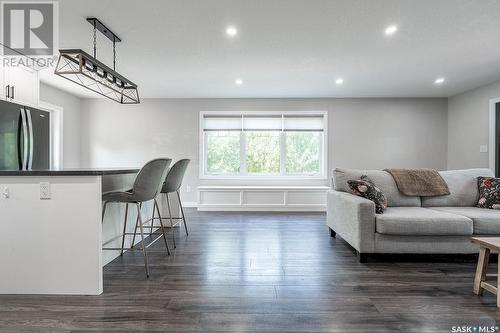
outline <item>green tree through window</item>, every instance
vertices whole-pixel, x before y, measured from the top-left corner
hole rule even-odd
[[[253,131],[249,132],[246,132],[247,144],[246,157],[247,173],[271,174],[280,172],[280,132],[272,131]]]
[[[207,142],[207,171],[210,173],[238,173],[240,170],[240,132],[222,131],[216,131],[212,132],[207,132],[206,138]]]
[[[286,132],[286,172],[293,174],[316,174],[320,172],[321,138],[322,134],[317,132]]]

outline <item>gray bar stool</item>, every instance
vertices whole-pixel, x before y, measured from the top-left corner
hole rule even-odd
[[[126,203],[125,219],[122,237],[122,244],[121,248],[103,248],[103,250],[120,250],[120,254],[123,254],[125,237],[127,235],[134,235],[138,225],[139,225],[141,237],[141,248],[143,252],[146,274],[149,278],[149,270],[147,252],[147,248],[160,238],[164,239],[168,254],[170,254],[163,224],[160,218],[160,226],[162,235],[146,246],[144,239],[143,221],[141,215],[141,204],[155,199],[159,193],[163,185],[170,164],[172,160],[163,158],[161,159],[155,159],[145,164],[139,172],[136,178],[132,189],[128,191],[122,192],[117,191],[104,193],[102,197],[103,205],[102,218],[104,219],[106,208],[109,203]],[[135,204],[138,212],[136,227],[133,233],[126,233],[126,229],[128,209],[129,204]],[[158,215],[161,216],[158,207],[155,203],[153,210],[153,215],[155,207],[158,211]],[[103,244],[104,245],[121,236],[118,236]],[[132,243],[131,250],[135,250]]]
[[[188,235],[188,231],[184,213],[179,190],[180,190],[185,173],[190,162],[190,159],[181,159],[174,164],[169,170],[162,188],[160,193],[165,194],[167,202],[168,209],[171,228],[173,228],[173,219],[182,219],[185,229],[186,235]],[[182,217],[172,217],[171,207],[170,203],[169,194],[175,192],[177,195]],[[174,247],[176,246],[175,241],[175,235],[173,238],[174,243]]]
[[[170,224],[172,232],[174,247],[176,248],[174,228],[173,230],[174,225],[173,221],[174,219],[183,221],[185,230],[188,236],[188,231],[184,213],[179,190],[182,184],[183,179],[187,168],[190,162],[190,159],[181,159],[174,164],[167,173],[165,181],[161,190],[161,194],[165,194],[168,208]],[[176,192],[179,203],[182,217],[173,217],[172,215],[169,194]],[[153,221],[158,220],[162,221],[163,218],[161,216],[158,208],[158,216],[159,217],[155,218],[153,213]],[[155,197],[155,206],[158,207],[157,199]]]

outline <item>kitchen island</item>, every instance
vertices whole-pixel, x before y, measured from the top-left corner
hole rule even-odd
[[[139,169],[113,169],[78,169],[19,171],[0,171],[0,221],[2,233],[0,245],[0,294],[73,294],[94,295],[101,294],[103,290],[103,281],[102,266],[120,255],[118,251],[102,251],[102,243],[122,233],[125,205],[110,204],[107,209],[105,221],[101,221],[102,206],[101,197],[105,191],[130,189]],[[129,210],[129,232],[133,230],[137,216],[135,210]],[[150,205],[143,205],[143,213],[146,218],[151,210]],[[108,246],[120,246],[121,240],[117,239]]]

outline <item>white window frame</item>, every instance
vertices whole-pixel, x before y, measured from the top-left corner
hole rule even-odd
[[[327,175],[326,173],[328,161],[328,111],[200,111],[199,122],[199,137],[200,141],[199,148],[199,156],[200,160],[199,167],[199,171],[200,179],[251,180],[284,180],[288,179],[295,180],[327,180]],[[320,173],[312,175],[302,174],[284,174],[285,163],[281,163],[282,161],[286,160],[286,150],[283,146],[280,149],[280,174],[250,174],[246,173],[230,174],[212,174],[206,172],[206,158],[205,154],[207,150],[207,143],[205,138],[204,125],[204,116],[208,115],[227,116],[236,116],[245,115],[283,115],[304,116],[319,115],[323,116],[323,139],[321,143],[320,169]],[[241,138],[240,155],[240,170],[245,170],[244,165],[246,162],[246,142],[245,138]],[[280,140],[281,145],[286,145],[285,132],[281,132],[282,137]],[[244,136],[243,132],[240,132],[240,135]]]

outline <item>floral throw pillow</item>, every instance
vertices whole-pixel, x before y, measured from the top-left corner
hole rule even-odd
[[[477,207],[481,208],[500,209],[500,178],[488,177],[478,177],[478,182],[479,198],[478,202]]]
[[[351,180],[347,181],[348,184],[353,193],[354,194],[370,200],[374,202],[377,214],[382,214],[385,208],[387,208],[387,201],[386,197],[382,191],[377,187],[376,187],[374,182],[370,178],[366,176],[362,176],[360,180]]]

